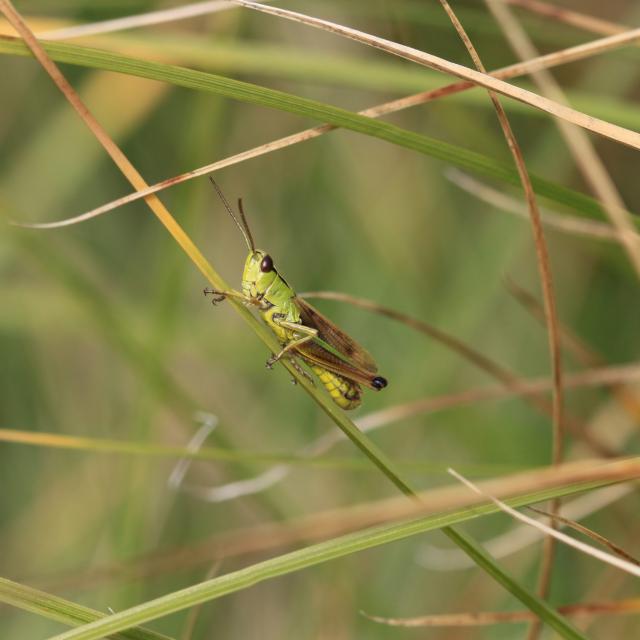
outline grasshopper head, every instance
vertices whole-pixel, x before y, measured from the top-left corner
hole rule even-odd
[[[242,290],[245,295],[252,298],[261,297],[278,276],[277,271],[275,269],[272,258],[264,251],[260,250],[250,251],[247,257],[243,273],[242,284]]]
[[[210,177],[211,182],[222,201],[227,211],[238,227],[244,238],[249,251],[245,264],[242,281],[242,290],[244,295],[252,299],[262,298],[271,284],[276,280],[278,274],[274,267],[272,258],[264,251],[256,249],[251,231],[245,216],[241,199],[238,200],[239,219],[235,214],[215,181]]]

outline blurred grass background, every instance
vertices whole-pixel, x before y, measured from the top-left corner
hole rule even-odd
[[[333,426],[304,393],[293,387],[283,371],[265,371],[266,350],[224,304],[214,308],[202,297],[204,279],[140,202],[82,225],[49,232],[4,226],[0,239],[0,427],[183,446],[195,432],[194,411],[215,413],[221,422],[208,444],[265,452],[294,452]],[[218,172],[215,177],[231,201],[242,195],[258,245],[272,253],[280,271],[296,290],[338,290],[374,300],[442,328],[525,377],[549,372],[545,330],[512,299],[503,285],[506,276],[538,292],[537,273],[528,223],[483,204],[445,180],[443,163],[352,132],[338,132]],[[299,464],[288,478],[265,493],[213,506],[166,487],[175,459],[72,452],[1,443],[0,452],[0,573],[97,608],[118,610],[205,578],[209,564],[146,575],[136,569],[135,558],[158,550],[185,547],[221,532],[394,494],[393,488],[373,469]],[[381,548],[252,588],[203,607],[192,638],[226,637],[391,638],[425,633],[384,628],[360,617],[359,610],[393,616],[516,607],[512,599],[478,570],[437,572],[415,561],[425,543],[447,546],[438,533]],[[207,17],[112,36],[124,52],[221,73],[355,110],[448,81],[444,78],[344,40],[268,17],[234,10]],[[128,186],[34,60],[3,56],[0,110],[0,202],[5,218],[47,222],[70,216],[129,192]],[[140,79],[64,66],[64,73],[150,183],[310,126],[302,118]],[[488,471],[544,465],[550,460],[550,421],[516,398],[415,417],[380,430],[374,439],[393,459],[454,466],[483,465]],[[621,250],[603,250],[603,244],[548,231],[561,319],[610,362],[633,361],[639,350],[637,281]],[[403,402],[489,384],[491,379],[440,345],[400,325],[340,303],[322,301],[317,305],[373,353],[390,385],[382,394],[367,394],[360,414]],[[299,1],[290,5],[469,65],[467,55],[437,3],[352,0],[348,3]],[[638,130],[638,48],[628,49],[558,69],[556,75],[581,109]],[[160,197],[227,280],[238,287],[246,248],[205,178],[164,191]],[[476,91],[391,116],[394,123],[506,161],[510,158],[487,97]],[[577,189],[585,188],[551,120],[518,105],[508,111],[531,171]],[[632,596],[628,579],[560,548],[553,578],[553,603]],[[602,389],[568,393],[568,408],[622,455],[639,452],[634,427]],[[161,2],[28,1],[18,7],[26,15],[82,22],[159,8]],[[454,5],[489,68],[516,61],[481,2],[464,1]],[[630,496],[585,522],[631,551],[637,543],[637,496]],[[594,140],[631,211],[640,211],[635,152],[607,141]],[[596,37],[519,11],[518,16],[545,53]],[[0,638],[44,638],[61,629],[56,624],[6,608],[0,612]],[[638,24],[640,13],[632,0],[562,2],[562,5],[630,26]],[[195,463],[189,474],[196,482],[219,483],[264,470],[265,464]],[[432,638],[518,638],[523,626],[428,631]],[[537,545],[502,562],[526,584],[534,587],[541,549]],[[630,637],[637,618],[599,618],[588,629],[593,638]],[[468,525],[478,539],[488,539],[512,526],[506,516],[493,516]],[[408,475],[420,489],[447,482],[446,473],[413,471]],[[180,638],[186,613],[150,625]],[[222,560],[222,574],[259,558],[255,556]],[[359,454],[345,442],[333,454],[359,460]],[[569,458],[590,455],[581,443],[570,443]]]

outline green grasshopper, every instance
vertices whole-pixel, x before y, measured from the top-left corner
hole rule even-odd
[[[298,364],[296,357],[305,362],[320,380],[336,404],[347,410],[357,408],[362,402],[362,385],[378,391],[388,386],[387,379],[377,375],[377,366],[368,352],[317,310],[297,295],[275,268],[272,257],[264,251],[256,249],[251,231],[245,216],[241,199],[237,200],[240,219],[235,214],[215,181],[210,179],[229,214],[240,230],[249,250],[242,277],[242,291],[220,291],[208,288],[203,290],[205,295],[212,294],[212,303],[216,304],[227,298],[234,298],[255,307],[281,343],[282,349],[267,360],[266,365],[269,369],[284,356],[288,357],[298,372],[310,377]]]

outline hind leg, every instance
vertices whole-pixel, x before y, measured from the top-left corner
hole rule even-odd
[[[284,355],[288,352],[315,338],[317,335],[317,329],[308,327],[303,325],[282,320],[277,322],[278,325],[302,335],[289,341],[278,354],[276,354],[269,358],[266,363],[266,367],[270,368]]]

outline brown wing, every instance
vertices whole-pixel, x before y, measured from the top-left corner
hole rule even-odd
[[[325,342],[341,354],[356,372],[362,369],[362,373],[375,373],[377,369],[376,363],[367,351],[316,309],[302,298],[295,296],[294,301],[300,312],[302,324],[317,329],[319,339]],[[314,344],[326,354],[334,355],[319,345]]]
[[[308,342],[296,348],[296,354],[311,364],[316,364],[338,375],[376,390],[383,388],[387,384],[385,380],[373,372],[367,371],[345,361],[329,351],[317,343],[312,342]]]

